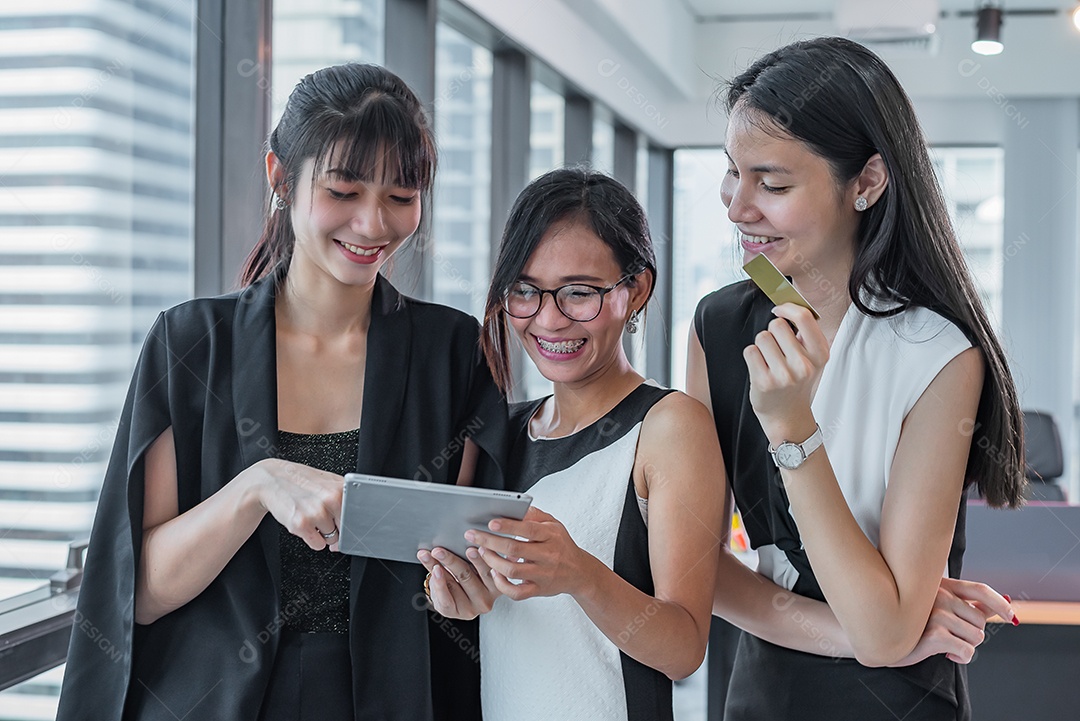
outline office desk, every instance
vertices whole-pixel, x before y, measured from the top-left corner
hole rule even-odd
[[[1018,627],[1002,622],[989,623],[986,628],[987,637],[969,668],[970,692],[974,721],[1019,721],[1028,719],[1042,721],[1073,721],[1080,718],[1080,603],[1065,602],[1017,601],[1013,605],[1022,624]]]

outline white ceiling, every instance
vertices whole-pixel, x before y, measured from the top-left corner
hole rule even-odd
[[[756,0],[752,3],[745,0],[681,0],[699,19],[720,16],[804,15],[811,14],[831,15],[836,0]],[[999,0],[998,4],[1007,11],[1012,10],[1049,9],[1068,10],[1076,6],[1075,0]],[[942,12],[951,13],[974,10],[978,3],[974,0],[939,0]]]

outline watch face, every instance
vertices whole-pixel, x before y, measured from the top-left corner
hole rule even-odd
[[[791,443],[783,443],[776,449],[776,457],[778,464],[789,470],[794,469],[801,465],[804,459],[802,451],[798,445]]]

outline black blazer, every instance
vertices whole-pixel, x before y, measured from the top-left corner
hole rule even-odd
[[[240,720],[257,718],[275,656],[281,619],[278,607],[279,565],[277,523],[269,514],[208,588],[187,604],[146,627],[133,620],[135,575],[141,553],[145,451],[169,425],[174,429],[180,512],[193,508],[250,465],[275,455],[277,425],[274,275],[234,294],[187,302],[160,314],[145,342],[122,413],[93,528],[58,714],[58,721],[191,718]],[[357,471],[445,483],[455,481],[466,435],[482,448],[477,483],[501,488],[507,411],[479,350],[477,321],[453,309],[405,298],[380,276],[373,292]],[[479,673],[475,623],[453,624],[422,609],[422,565],[351,558],[350,631],[355,719],[479,718]]]

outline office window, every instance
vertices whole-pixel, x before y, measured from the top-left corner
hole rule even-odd
[[[530,156],[529,175],[531,180],[546,172],[563,165],[564,161],[564,135],[565,101],[562,95],[541,82],[535,81],[531,84],[530,107]]]
[[[635,185],[632,189],[638,201],[644,209],[648,209],[648,190],[649,166],[648,139],[643,135],[638,133],[635,161]],[[631,338],[627,348],[628,357],[633,366],[640,373],[647,376],[648,332],[639,332],[636,336]],[[669,321],[662,316],[669,310],[661,307],[656,301],[652,300],[649,307],[649,312],[651,319],[647,317],[646,323],[662,323],[666,325]],[[651,229],[654,235],[655,244],[655,230]]]
[[[348,62],[383,63],[383,36],[385,0],[351,0],[347,3],[328,0],[274,0],[273,11],[272,45],[273,49],[271,127],[277,123],[290,93],[302,77],[323,67]]]
[[[436,181],[433,215],[433,242],[432,251],[434,299],[482,318],[490,272],[490,210],[492,79],[493,61],[491,52],[443,22],[436,27],[436,89],[434,123],[440,146],[442,163]]]
[[[450,113],[448,112],[441,115],[438,119],[440,130],[440,139],[444,140],[450,137],[468,139],[474,135],[475,129],[475,118],[473,114],[469,113]]]
[[[931,149],[931,155],[959,241],[993,324],[999,330],[1002,308],[1002,277],[1005,255],[1009,250],[1003,236],[1004,201],[1003,196],[1004,174],[1004,158],[1002,148],[974,148],[939,147]],[[1013,239],[1013,244],[1026,243],[1025,239]]]
[[[541,82],[535,81],[531,84],[530,107],[530,153],[529,178],[533,179],[564,164],[564,137],[565,101],[562,95]],[[515,400],[537,398],[552,393],[552,383],[544,378],[529,359],[523,355],[523,387],[515,392]]]
[[[674,247],[671,349],[672,369],[672,387],[685,389],[686,345],[698,300],[713,290],[745,278],[741,265],[742,252],[737,243],[734,226],[727,218],[727,211],[719,196],[719,188],[727,169],[726,155],[721,148],[675,150],[674,161],[673,243]]]
[[[0,43],[5,61],[0,72],[0,385],[0,598],[47,586],[50,575],[65,565],[67,543],[89,534],[101,483],[134,363],[148,328],[160,310],[191,297],[192,290],[192,205],[195,0],[180,0],[167,4],[0,4]],[[0,694],[0,719],[42,719],[54,716],[62,670],[55,669]]]
[[[531,119],[531,127],[534,132],[546,134],[553,133],[555,128],[555,111],[533,111]]]
[[[596,104],[594,113],[591,164],[593,168],[608,175],[614,175],[614,140],[615,132],[611,113],[603,107]]]

